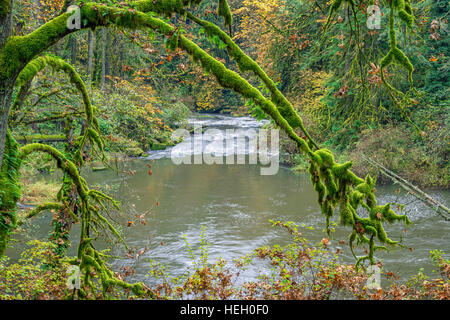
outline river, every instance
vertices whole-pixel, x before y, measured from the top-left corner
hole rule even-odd
[[[300,229],[307,239],[314,244],[327,236],[323,231],[325,221],[317,202],[317,197],[307,174],[297,174],[282,166],[276,175],[261,175],[260,164],[247,164],[233,165],[219,164],[175,165],[170,158],[172,148],[167,150],[150,152],[148,157],[124,162],[122,170],[136,172],[131,175],[118,175],[112,171],[94,172],[85,169],[84,174],[90,185],[100,185],[107,188],[123,205],[126,217],[118,217],[128,245],[138,251],[144,248],[149,249],[136,261],[126,257],[114,260],[111,265],[115,268],[126,265],[133,265],[136,271],[135,279],[152,284],[152,278],[144,276],[149,272],[149,259],[166,265],[170,274],[176,276],[183,274],[192,263],[185,243],[184,235],[197,253],[201,252],[198,247],[202,230],[210,245],[209,258],[211,262],[220,256],[228,261],[249,253],[254,249],[265,245],[286,244],[289,238],[286,232],[271,227],[268,220],[293,221],[298,224],[313,227],[315,230]],[[433,268],[429,255],[430,250],[440,249],[450,253],[450,223],[445,221],[432,210],[402,191],[398,200],[395,191],[397,186],[378,186],[376,194],[379,203],[394,202],[404,203],[413,224],[407,227],[396,223],[385,228],[392,239],[402,238],[407,248],[376,253],[377,259],[383,261],[384,268],[405,278],[415,274],[421,268],[430,273]],[[232,128],[258,129],[262,123],[248,117],[235,118],[219,115],[195,115],[190,121],[191,125],[200,125],[222,131]],[[50,217],[43,215],[26,227],[26,232],[17,234],[7,253],[13,257],[25,241],[34,238],[46,239],[49,229]],[[337,247],[340,239],[347,239],[350,231],[348,227],[338,226],[330,245]],[[254,279],[259,272],[268,272],[268,265],[258,263],[247,271],[245,280]],[[431,195],[446,205],[450,205],[450,191],[428,191]],[[347,245],[342,245],[343,262],[355,263]],[[75,254],[79,225],[72,229],[73,243],[70,253]],[[145,213],[145,218],[134,220],[134,224],[127,228],[127,220]],[[191,141],[184,140],[179,150],[189,150]],[[114,252],[124,256],[123,250]],[[152,174],[147,173],[151,164]]]

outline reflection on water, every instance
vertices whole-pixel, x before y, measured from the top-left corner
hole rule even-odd
[[[322,231],[325,220],[316,201],[317,197],[308,176],[295,174],[287,169],[281,169],[275,176],[261,176],[259,165],[174,165],[170,159],[162,159],[151,162],[148,158],[125,163],[128,169],[136,170],[136,174],[131,176],[119,176],[111,171],[87,173],[88,183],[116,186],[114,194],[127,208],[133,208],[137,214],[151,211],[146,220],[146,225],[138,224],[130,228],[122,220],[127,242],[130,246],[139,250],[146,247],[150,248],[135,265],[138,280],[151,281],[146,275],[150,269],[147,259],[153,259],[169,266],[170,274],[181,275],[191,263],[183,238],[184,234],[194,247],[199,243],[201,230],[204,225],[206,238],[210,245],[210,256],[211,262],[220,256],[228,261],[249,253],[260,245],[285,244],[289,236],[284,232],[270,227],[269,219],[292,221],[314,227],[314,231],[302,230],[303,234],[312,242],[318,242],[326,236]],[[429,273],[432,267],[428,251],[438,249],[450,252],[449,241],[450,223],[446,222],[429,208],[407,196],[403,196],[399,202],[409,203],[406,207],[414,224],[405,228],[402,224],[387,226],[387,233],[395,240],[402,236],[407,249],[397,249],[389,253],[379,252],[377,258],[383,260],[385,268],[405,277],[414,274],[422,267]],[[34,228],[28,228],[28,236],[46,238],[49,229],[50,217],[42,216],[33,221]],[[377,198],[380,204],[396,200],[393,186],[377,187]],[[332,242],[332,246],[338,246],[339,240],[348,238],[350,229],[338,226]],[[449,191],[429,192],[445,205],[449,205]],[[135,264],[130,258],[114,260],[113,266],[117,267],[126,264]],[[345,262],[354,263],[349,250],[344,244],[343,249]],[[250,270],[247,277],[254,277],[259,269],[266,270],[266,266],[261,264]],[[24,245],[20,242],[12,245],[8,252],[13,255],[15,249]],[[74,241],[71,254],[75,254],[77,227],[73,229]],[[152,164],[153,175],[148,175],[146,164]],[[19,234],[16,239],[24,239]]]

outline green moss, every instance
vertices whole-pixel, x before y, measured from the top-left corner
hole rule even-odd
[[[21,162],[18,146],[8,129],[5,139],[5,146],[2,166],[0,172],[0,256],[3,255],[7,245],[10,234],[16,227],[17,219],[15,210],[17,201],[19,200],[21,193],[18,178],[19,180],[19,170]]]
[[[151,148],[153,149],[151,150],[165,150],[167,148],[167,144],[155,142],[156,143],[153,143]]]
[[[37,134],[33,134],[35,135],[23,136],[17,136],[15,137],[17,141],[26,143],[37,142],[48,142],[65,141],[66,139],[65,135],[51,135]]]
[[[97,172],[102,171],[106,171],[110,168],[104,167],[92,167],[92,171]]]
[[[22,36],[15,36],[9,37],[4,46],[0,52],[0,80],[11,79],[15,79],[23,68],[38,55],[66,35],[72,31],[67,28],[66,21],[70,15],[69,13],[65,13],[45,24],[28,35]]]
[[[48,66],[57,71],[62,71],[68,75],[70,81],[78,90],[81,94],[85,109],[86,119],[88,123],[92,123],[93,113],[93,108],[88,93],[87,87],[81,77],[72,66],[60,58],[54,56],[46,55],[34,59],[27,64],[20,73],[16,81],[16,87],[22,87],[26,83],[34,78],[37,74],[39,72]]]
[[[7,17],[10,11],[11,7],[11,0],[0,0],[0,19],[3,19]]]
[[[229,5],[227,0],[219,0],[218,9],[218,15],[223,17],[226,26],[231,26],[233,21]]]
[[[129,147],[124,150],[125,154],[130,157],[140,157],[144,152],[141,148],[137,147]]]
[[[42,212],[55,210],[57,211],[62,210],[66,210],[70,211],[72,217],[74,217],[76,221],[77,219],[73,212],[68,208],[62,204],[60,203],[45,203],[39,205],[35,208],[26,214],[26,220],[34,217]]]

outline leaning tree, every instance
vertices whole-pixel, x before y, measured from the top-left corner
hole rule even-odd
[[[45,54],[46,50],[59,40],[80,29],[69,28],[67,23],[74,13],[65,12],[71,2],[65,1],[62,11],[58,16],[27,35],[19,36],[14,35],[12,22],[14,0],[0,0],[0,224],[0,254],[4,253],[10,235],[20,222],[16,216],[16,204],[21,194],[18,179],[21,161],[32,153],[41,152],[50,155],[65,175],[64,187],[71,187],[77,195],[76,207],[67,193],[60,192],[59,203],[43,205],[35,209],[31,216],[40,211],[56,208],[67,212],[69,217],[82,220],[81,237],[77,257],[70,262],[79,265],[84,272],[86,287],[93,286],[89,277],[90,271],[96,270],[104,290],[117,285],[138,293],[144,293],[144,286],[140,283],[131,285],[117,279],[105,263],[103,254],[94,249],[92,232],[102,224],[119,236],[100,211],[106,209],[104,202],[116,204],[113,199],[89,187],[78,171],[83,161],[82,153],[89,143],[101,151],[103,147],[95,112],[83,82],[73,69],[60,59]],[[374,194],[375,180],[370,177],[360,178],[351,171],[352,162],[338,163],[330,151],[319,147],[305,128],[302,120],[293,107],[262,68],[251,58],[242,51],[227,32],[232,23],[232,17],[227,0],[218,0],[218,14],[224,18],[225,31],[220,27],[193,14],[189,8],[199,5],[203,0],[139,0],[105,4],[88,1],[72,3],[80,8],[81,29],[113,26],[130,29],[150,29],[166,37],[166,46],[171,50],[180,49],[186,52],[194,62],[200,64],[204,71],[213,75],[220,85],[241,94],[244,98],[261,108],[286,135],[295,142],[301,153],[310,163],[309,171],[322,213],[326,218],[327,230],[335,211],[339,213],[341,224],[351,227],[350,246],[353,254],[354,241],[369,245],[368,254],[357,259],[357,264],[367,259],[371,265],[375,263],[374,252],[400,243],[388,238],[382,222],[410,222],[406,216],[396,214],[389,204],[379,205]],[[70,157],[48,145],[35,143],[20,147],[8,129],[8,117],[12,105],[19,106],[23,90],[35,75],[46,66],[67,73],[74,86],[80,91],[84,105],[84,117],[87,127],[82,136],[75,141],[75,150]],[[410,82],[413,68],[406,55],[399,49],[396,39],[395,19],[411,27],[414,20],[410,0],[387,0],[386,4],[390,7],[389,26],[390,49],[380,63],[381,70],[396,62],[408,71]],[[188,19],[203,27],[207,36],[219,39],[241,72],[235,72],[213,57],[184,35],[181,26],[175,25]],[[374,0],[335,0],[331,3],[325,31],[339,8],[346,4],[357,22],[358,13],[366,6],[372,4]],[[246,79],[244,74],[259,78],[269,93],[268,97]],[[383,79],[394,100],[403,94]],[[181,18],[177,20],[164,19],[175,15]],[[367,211],[364,217],[358,210]]]

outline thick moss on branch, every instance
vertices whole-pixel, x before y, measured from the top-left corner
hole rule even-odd
[[[0,187],[1,185],[0,194],[0,255],[2,255],[6,249],[10,234],[16,228],[17,220],[15,209],[16,209],[16,204],[19,199],[21,194],[18,180],[19,176],[19,169],[21,164],[21,160],[18,149],[18,146],[8,129],[5,141],[5,148],[2,166],[0,172]]]
[[[100,214],[99,210],[90,204],[91,200],[99,204],[101,208],[107,211],[103,201],[108,201],[112,203],[114,207],[118,208],[117,202],[113,199],[96,190],[90,190],[85,181],[79,174],[79,172],[75,164],[64,156],[61,152],[54,148],[47,145],[39,144],[31,144],[25,146],[20,149],[20,157],[23,158],[34,152],[43,152],[52,156],[61,170],[68,175],[77,188],[77,192],[81,199],[81,223],[82,221],[80,242],[78,250],[78,261],[80,261],[80,269],[84,270],[85,278],[85,285],[90,288],[95,294],[95,289],[90,279],[93,267],[98,275],[99,273],[104,295],[106,294],[112,286],[118,286],[131,291],[137,295],[141,295],[147,292],[149,292],[142,283],[130,284],[116,278],[112,272],[105,264],[98,251],[93,248],[91,243],[94,239],[90,237],[90,229],[96,230],[95,225],[100,226],[105,225],[118,239],[124,243],[122,238],[115,228],[111,225],[107,219]],[[56,203],[47,203],[38,207],[28,214],[28,219],[43,211],[52,210],[69,210],[71,216],[75,214],[65,205]]]
[[[88,188],[86,182],[79,174],[78,170],[76,166],[73,162],[69,160],[59,151],[57,149],[47,145],[36,143],[23,146],[20,150],[20,157],[24,158],[30,154],[36,152],[41,152],[49,154],[56,162],[59,169],[68,174],[73,181],[77,188],[78,193],[84,201],[87,201],[89,189]]]
[[[70,83],[74,85],[81,94],[85,109],[85,113],[87,122],[91,123],[93,116],[93,108],[88,93],[88,91],[84,82],[80,76],[73,67],[62,59],[54,56],[46,55],[34,59],[28,63],[20,73],[16,81],[16,86],[21,87],[25,84],[33,79],[37,74],[39,72],[46,67],[49,66],[56,71],[63,71],[69,77]]]
[[[11,9],[11,0],[0,0],[0,19],[3,19],[7,17]]]
[[[45,203],[37,206],[29,212],[26,214],[25,219],[29,219],[34,217],[42,212],[51,211],[68,211],[71,217],[76,221],[78,221],[78,219],[74,213],[73,214],[72,210],[65,205],[61,203]]]
[[[22,36],[13,36],[9,37],[4,46],[0,52],[0,81],[5,81],[8,79],[15,79],[24,67],[34,58],[66,35],[74,31],[67,28],[67,20],[70,16],[70,13],[65,13],[45,24],[28,35]]]

